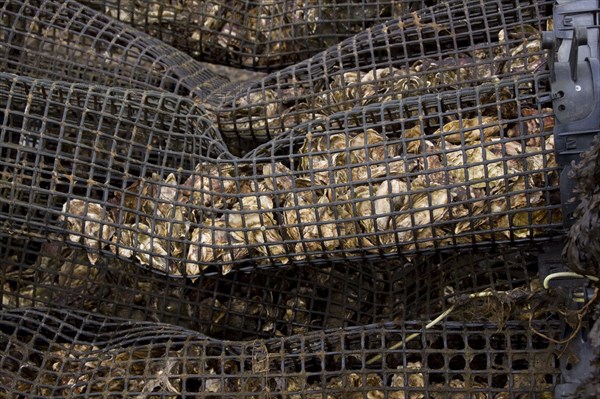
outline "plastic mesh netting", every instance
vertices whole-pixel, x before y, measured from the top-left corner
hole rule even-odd
[[[103,0],[84,0],[83,3],[150,34],[196,58],[248,68],[267,70],[273,70],[299,62],[337,43],[342,40],[371,26],[425,7],[426,1],[403,0],[362,2],[356,1],[343,1],[323,2],[311,0],[291,1],[247,1],[228,2],[220,1],[187,1],[179,2]]]
[[[0,313],[0,328],[4,334],[0,346],[0,368],[6,393],[49,396],[126,394],[132,396],[152,393],[162,397],[193,395],[197,397],[323,397],[448,397],[471,395],[550,395],[557,378],[556,360],[560,349],[546,338],[560,339],[561,326],[552,314],[554,300],[541,291],[537,276],[536,249],[427,257],[415,264],[382,262],[344,267],[300,268],[292,272],[274,269],[231,272],[226,276],[205,276],[195,281],[162,278],[121,263],[91,264],[82,251],[51,253],[49,247],[40,252],[33,244],[8,240],[2,254],[18,253],[18,247],[25,245],[32,251],[19,260],[15,255],[3,279],[3,301],[20,307]],[[434,317],[453,305],[457,307],[444,324],[425,329],[423,318]],[[495,295],[468,301],[469,294],[489,292]],[[80,308],[111,316],[104,317],[70,309]],[[47,309],[45,304],[60,305],[61,310]],[[529,328],[516,320],[530,320]],[[28,263],[37,258],[33,271]],[[128,319],[114,319],[115,314]]]
[[[566,332],[582,329],[584,313],[573,308],[573,297],[546,290],[537,264],[544,245],[561,246],[564,236],[559,167],[555,158],[552,95],[539,31],[553,28],[551,0],[491,0],[331,2],[323,1],[92,1],[13,0],[0,5],[0,397],[65,397],[412,398],[550,398],[559,380],[559,355],[568,353]],[[205,61],[269,72],[242,77],[239,69],[221,70]],[[579,267],[589,273],[588,258]]]
[[[4,177],[2,227],[15,235],[47,237],[86,247],[92,260],[102,254],[136,259],[142,264],[170,274],[196,275],[207,266],[220,266],[225,272],[250,260],[263,264],[307,263],[321,259],[366,258],[415,253],[434,248],[534,239],[550,235],[561,223],[557,167],[553,160],[552,113],[538,102],[541,80],[535,76],[438,95],[391,101],[338,114],[298,126],[240,159],[229,154],[217,131],[190,100],[165,94],[46,82],[7,75],[0,76],[0,100],[4,107],[1,169]],[[430,134],[423,134],[431,125],[439,127]]]
[[[548,396],[556,379],[556,369],[552,364],[557,355],[544,339],[530,336],[526,330],[515,328],[500,331],[494,326],[447,323],[444,331],[428,332],[418,341],[401,351],[389,351],[382,374],[362,367],[371,355],[404,339],[413,332],[421,333],[419,326],[410,323],[402,327],[351,329],[253,342],[217,341],[187,330],[164,324],[138,322],[134,325],[129,321],[98,317],[72,312],[23,309],[3,312],[0,326],[6,334],[3,338],[2,379],[5,393],[60,397],[83,394],[89,397],[117,395],[175,398],[187,395],[200,398],[241,396],[257,398],[264,396],[305,398],[378,397],[401,398],[408,396],[452,397],[474,395],[483,397],[510,394]],[[540,326],[544,332],[551,333],[552,324]]]
[[[539,32],[548,28],[550,2],[536,1],[527,2],[499,1],[484,2],[467,0],[448,2],[374,26],[333,46],[313,57],[267,76],[258,82],[249,82],[243,87],[231,90],[227,87],[214,94],[206,103],[223,134],[231,138],[266,140],[300,123],[319,118],[325,118],[337,112],[429,93],[435,94],[466,87],[472,87],[530,74],[544,67],[546,57],[542,56]]]
[[[43,78],[124,86],[143,89],[158,88],[185,95],[191,93],[210,109],[210,117],[231,142],[231,150],[247,150],[254,145],[247,140],[263,141],[300,123],[356,107],[494,82],[503,78],[526,75],[539,69],[544,65],[539,32],[548,28],[552,1],[519,1],[497,0],[483,3],[477,0],[447,2],[404,15],[361,32],[310,58],[273,73],[258,81],[227,85],[225,79],[210,72],[207,67],[161,42],[73,2],[9,3],[3,7],[1,18],[5,20],[4,71]]]
[[[194,94],[197,98],[204,98],[213,90],[228,82],[227,78],[217,75],[185,54],[150,36],[142,33],[73,1],[11,1],[0,4],[0,18],[2,25],[0,32],[0,61],[3,71],[33,77],[42,77],[47,79],[151,90],[160,89],[182,95]]]
[[[216,338],[243,339],[266,338],[341,327],[357,326],[383,322],[433,318],[449,307],[448,300],[455,296],[474,293],[487,289],[506,291],[529,286],[537,278],[536,249],[525,251],[513,250],[504,254],[493,252],[437,256],[427,256],[418,262],[388,261],[351,263],[343,266],[334,263],[292,269],[286,268],[267,269],[255,267],[245,271],[235,271],[226,275],[214,274],[201,276],[197,279],[169,279],[126,262],[103,258],[95,263],[89,261],[86,252],[35,240],[24,241],[5,238],[0,250],[6,265],[2,275],[2,303],[10,308],[59,306],[137,320],[171,323],[201,332]]]
[[[551,235],[560,225],[557,166],[553,160],[552,111],[540,99],[548,98],[546,75],[535,73],[543,63],[538,37],[531,36],[546,19],[538,12],[544,8],[536,3],[509,12],[516,34],[497,28],[495,45],[478,48],[479,57],[465,58],[453,48],[450,60],[442,53],[437,64],[424,72],[434,73],[421,92],[419,76],[401,77],[391,65],[366,72],[351,68],[357,87],[332,78],[362,101],[359,107],[350,103],[326,111],[323,105],[305,112],[324,112],[294,126],[240,158],[233,155],[220,134],[228,129],[217,112],[205,112],[201,102],[163,92],[135,90],[151,85],[164,89],[164,79],[153,82],[148,75],[158,61],[131,64],[129,53],[136,54],[154,39],[142,36],[125,45],[113,40],[110,47],[83,65],[83,71],[74,75],[70,69],[84,60],[69,56],[72,40],[89,38],[100,44],[107,28],[132,29],[112,22],[100,29],[95,19],[104,18],[77,4],[47,2],[37,8],[25,4],[11,19],[17,28],[9,30],[8,38],[26,45],[8,65],[17,72],[51,78],[54,72],[74,81],[94,80],[84,72],[100,76],[102,84],[113,83],[110,71],[119,79],[130,74],[134,89],[120,89],[81,83],[72,84],[4,74],[0,78],[0,100],[4,108],[2,145],[4,185],[2,222],[6,231],[27,236],[41,236],[85,246],[92,261],[102,254],[136,259],[143,265],[173,275],[196,275],[208,266],[220,266],[224,272],[248,262],[264,264],[309,263],[323,258],[342,259],[416,253],[425,249],[522,240]],[[271,104],[247,100],[247,107],[280,113],[285,100],[275,94]],[[207,85],[216,84],[216,76],[189,58]],[[418,14],[413,14],[413,30],[424,44],[423,26],[414,24]],[[66,42],[57,26],[64,26],[76,36]],[[171,92],[188,78],[184,73],[171,81]],[[404,44],[413,39],[403,28],[396,33]],[[454,17],[431,7],[423,15]],[[34,16],[50,12],[44,30]],[[466,30],[467,48],[481,38]],[[450,87],[444,81],[446,74],[452,75],[459,88]],[[481,9],[460,4],[483,20]],[[207,91],[206,106],[221,94]],[[471,81],[459,73],[474,73],[482,77]],[[448,36],[458,48],[457,33],[448,31]],[[265,88],[264,78],[259,95],[267,96],[272,90]],[[440,47],[444,39],[436,33],[432,37]],[[332,102],[340,92],[325,91]],[[35,56],[37,67],[26,61],[28,55]],[[488,18],[510,20],[497,12]],[[243,138],[245,124],[234,129]],[[380,74],[391,79],[374,84]],[[125,74],[113,65],[129,66]],[[360,35],[342,44],[358,43]],[[445,3],[443,11],[458,9]],[[56,62],[64,68],[47,68]],[[296,103],[303,96],[294,93]],[[290,70],[302,71],[300,64]],[[359,79],[363,73],[372,80]]]

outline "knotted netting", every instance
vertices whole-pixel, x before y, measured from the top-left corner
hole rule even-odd
[[[554,237],[564,235],[558,164],[555,158],[550,80],[539,32],[552,28],[552,0],[461,0],[426,2],[231,2],[85,1],[16,1],[0,3],[0,263],[0,392],[9,396],[66,397],[197,397],[366,398],[549,397],[559,381],[560,353],[567,353],[564,316],[570,329],[580,330],[583,316],[543,290],[537,262],[541,244],[562,245]],[[220,71],[205,60],[271,72],[242,79],[239,70]]]

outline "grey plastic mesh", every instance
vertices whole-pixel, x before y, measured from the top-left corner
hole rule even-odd
[[[210,71],[207,67],[195,61],[189,56],[152,37],[70,0],[64,1],[32,1],[5,1],[0,6],[0,63],[3,72],[55,80],[150,90],[160,89],[182,95],[192,94],[200,99],[204,97],[230,80]]]
[[[93,8],[71,1],[13,0],[0,6],[0,397],[322,398],[550,398],[560,381],[561,356],[572,357],[565,339],[587,321],[564,290],[544,290],[538,260],[564,239],[559,167],[555,158],[549,77],[539,31],[552,28],[552,0],[461,0],[421,2],[254,2],[86,1]],[[242,78],[239,69],[220,70],[203,60],[271,72]]]
[[[83,0],[83,3],[116,19],[127,23],[201,60],[260,70],[276,70],[303,60],[331,46],[350,36],[378,23],[420,9],[433,2],[420,0],[332,1],[247,0],[232,2],[208,0],[176,1]]]
[[[2,230],[15,236],[42,237],[87,249],[91,261],[105,255],[134,260],[155,270],[174,275],[195,276],[208,266],[219,266],[224,273],[247,262],[270,265],[317,263],[321,260],[366,259],[415,254],[436,249],[466,247],[551,238],[562,226],[558,193],[558,166],[553,162],[552,113],[538,100],[544,93],[544,75],[504,81],[494,85],[392,101],[356,109],[302,124],[241,158],[230,155],[213,125],[192,101],[164,93],[126,90],[36,80],[0,74],[0,102],[4,108],[0,165],[6,181],[2,190]]]
[[[20,308],[9,307],[0,313],[0,381],[6,395],[103,397],[107,395],[169,397],[177,396],[258,398],[263,396],[305,398],[328,397],[433,397],[550,395],[558,379],[557,359],[564,349],[548,340],[561,338],[561,325],[552,315],[559,303],[539,289],[536,259],[540,251],[536,248],[427,257],[416,263],[377,263],[284,270],[255,269],[222,276],[205,276],[195,280],[166,280],[116,262],[91,265],[85,254],[64,251],[57,256],[47,247],[41,252],[29,241],[27,256],[14,260],[4,278],[3,300],[14,298]],[[457,307],[443,323],[426,329],[424,324],[452,306]],[[11,240],[2,249],[5,254],[18,253],[22,242]],[[497,296],[468,300],[467,295],[493,291]],[[38,258],[34,271],[24,265]]]

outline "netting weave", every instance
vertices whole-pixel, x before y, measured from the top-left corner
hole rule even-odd
[[[18,235],[50,237],[88,248],[90,259],[109,254],[126,258],[134,257],[143,264],[170,274],[197,275],[205,266],[218,265],[226,270],[251,258],[258,263],[281,264],[309,262],[323,258],[334,259],[416,253],[428,248],[535,239],[560,226],[557,165],[553,162],[552,114],[536,100],[541,81],[536,77],[511,80],[470,90],[448,91],[442,96],[424,96],[348,111],[301,125],[240,159],[229,154],[218,132],[193,102],[166,94],[56,83],[4,74],[0,78],[0,99],[5,109],[2,132],[3,230]],[[431,126],[439,126],[429,135],[423,134]],[[445,114],[454,119],[446,123]]]
[[[36,248],[39,243],[6,239],[0,253],[11,262],[0,277],[4,310],[0,312],[0,391],[10,397],[26,394],[31,397],[101,397],[110,395],[164,397],[190,396],[203,398],[222,397],[256,398],[265,397],[324,398],[363,397],[401,398],[406,396],[446,398],[461,396],[531,395],[548,396],[558,381],[557,356],[565,350],[547,340],[561,338],[561,324],[553,317],[555,299],[541,291],[536,269],[539,250],[535,248],[443,256],[429,256],[414,264],[385,262],[290,269],[256,269],[202,277],[197,280],[164,279],[156,274],[105,258],[92,265],[84,252],[63,248]],[[457,307],[442,324],[426,329],[425,323],[453,306]],[[485,292],[494,294],[480,299],[467,299]]]
[[[349,1],[229,1],[111,0],[66,1],[11,0],[0,5],[0,397],[304,398],[434,399],[551,397],[560,379],[559,356],[570,356],[566,332],[580,330],[586,314],[573,309],[573,298],[544,289],[537,259],[564,237],[559,166],[555,160],[553,111],[546,54],[542,51],[540,31],[553,28],[551,0]],[[222,70],[206,61],[262,72],[242,75],[240,69]],[[591,152],[577,173],[584,176],[596,159]],[[582,259],[580,269],[589,273],[589,259]]]
[[[33,68],[23,55],[35,54],[35,60],[78,64],[81,60],[65,57],[57,48],[72,49],[55,28],[39,29],[33,17],[24,31],[39,32],[44,40],[22,39],[12,33],[7,36],[44,53],[43,57],[25,47],[11,69],[46,78],[37,80],[5,73],[1,78],[0,100],[4,109],[2,137],[4,187],[2,221],[4,231],[27,236],[43,236],[88,248],[90,259],[108,255],[136,259],[141,264],[172,275],[196,275],[208,266],[219,266],[224,272],[250,261],[261,264],[309,263],[323,259],[364,258],[416,253],[426,249],[533,239],[550,235],[560,224],[557,166],[553,160],[552,112],[543,101],[548,97],[545,73],[535,73],[542,63],[538,39],[531,41],[531,31],[542,25],[541,5],[535,4],[489,17],[520,24],[516,37],[498,28],[499,47],[479,48],[480,58],[463,58],[454,47],[450,61],[443,55],[428,70],[427,85],[419,75],[404,77],[389,64],[386,70],[371,66],[370,73],[354,69],[356,88],[331,75],[329,82],[339,84],[348,95],[354,92],[361,105],[343,104],[329,110],[322,106],[304,112],[323,112],[295,125],[240,158],[234,155],[221,135],[229,126],[202,106],[212,103],[175,96],[164,85],[165,80],[151,81],[144,63],[130,67],[133,89],[120,89],[97,85],[44,80],[56,72],[73,81],[95,80],[83,72],[74,75],[61,68]],[[92,11],[69,2],[60,5],[47,1],[36,10],[26,3],[12,26],[23,26],[20,20],[54,10],[56,16],[48,19],[100,44],[103,30],[82,31],[98,17]],[[281,114],[282,96],[273,95],[273,104],[247,100],[246,105]],[[101,59],[133,45],[108,47],[97,59],[101,71],[114,69]],[[419,39],[426,25],[416,25],[398,30],[405,45],[414,31]],[[371,80],[388,76],[383,93]],[[200,70],[208,85],[217,82],[211,72]],[[466,30],[467,46],[482,38]],[[422,13],[432,16],[453,16],[431,8]],[[127,52],[120,51],[116,64],[128,64]],[[457,86],[446,84],[446,72],[453,74]],[[132,43],[151,43],[153,39],[142,35]],[[525,24],[522,19],[532,14],[538,25]],[[353,44],[355,54],[360,35],[341,44]],[[483,20],[480,8],[464,6]],[[112,22],[103,28],[132,29]],[[491,61],[494,52],[512,59]],[[111,83],[111,75],[102,73],[100,83]],[[242,138],[248,122],[234,130]],[[321,54],[325,66],[333,48]],[[155,86],[156,91],[140,91],[145,85]],[[444,38],[434,34],[438,46],[443,46]],[[219,98],[219,92],[205,92],[209,98]],[[325,92],[333,102],[339,92]],[[458,34],[447,31],[456,46]],[[262,96],[272,92],[262,83]],[[375,45],[378,39],[372,37],[365,42]],[[298,107],[302,95],[293,94]],[[53,51],[43,51],[48,40]],[[379,25],[384,39],[388,30]],[[300,65],[291,67],[292,72],[302,70]],[[456,10],[447,3],[442,10]],[[126,77],[119,69],[113,76]],[[189,58],[190,65],[202,66]],[[93,65],[94,57],[84,67]]]
[[[322,2],[318,1],[258,0],[247,0],[228,3],[223,1],[183,1],[179,2],[104,0],[85,0],[81,2],[150,34],[196,58],[229,65],[262,70],[276,70],[303,60],[337,43],[342,40],[371,26],[425,7],[426,3],[434,2],[409,0],[343,1]]]

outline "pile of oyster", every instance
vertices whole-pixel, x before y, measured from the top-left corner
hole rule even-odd
[[[115,19],[128,23],[186,52],[196,58],[225,62],[229,65],[263,69],[292,64],[321,50],[337,44],[343,38],[357,33],[376,23],[405,14],[411,9],[411,3],[419,4],[421,2],[407,0],[371,3],[342,1],[338,2],[321,2],[316,0],[274,1],[240,1],[231,3],[221,0],[161,1],[105,0],[83,0],[82,2],[98,9]]]
[[[394,372],[386,372],[387,382],[381,373],[361,374],[347,371],[343,372],[338,371],[326,380],[310,381],[308,377],[291,377],[271,376],[268,370],[254,368],[241,374],[236,362],[226,361],[223,369],[210,367],[197,359],[189,360],[190,353],[202,350],[198,348],[151,352],[147,347],[138,351],[116,348],[108,352],[90,344],[58,344],[52,346],[46,354],[45,366],[49,369],[37,371],[36,386],[32,393],[30,383],[23,379],[12,381],[0,379],[5,387],[14,385],[17,392],[26,392],[41,396],[97,394],[120,394],[124,392],[141,397],[180,398],[182,394],[195,395],[199,398],[209,398],[224,394],[250,399],[265,398],[265,391],[274,397],[321,399],[364,398],[422,399],[427,396],[437,399],[450,397],[447,393],[452,392],[452,398],[488,398],[491,392],[497,393],[497,398],[507,397],[514,392],[528,393],[534,391],[545,399],[552,398],[553,384],[545,380],[545,375],[541,373],[532,378],[533,372],[516,373],[501,386],[487,379],[485,374],[470,374],[466,377],[457,376],[446,383],[428,382],[427,371],[419,361],[407,363],[406,367],[398,367]],[[536,368],[539,361],[539,371],[547,371],[546,361],[547,353],[535,354]],[[523,356],[515,361],[530,362],[532,356]],[[192,378],[195,373],[202,378]],[[198,384],[203,390],[196,391]],[[9,363],[9,370],[13,369],[13,365]],[[27,370],[34,370],[31,364]],[[308,375],[304,372],[295,375]]]
[[[469,334],[469,346],[488,334],[495,350],[493,360],[480,349],[465,348],[461,337],[462,349],[452,351],[451,365],[462,359],[463,366],[456,367],[448,374],[448,364],[437,365],[435,359],[449,359],[449,352],[429,346],[422,348],[428,356],[413,352],[409,361],[390,351],[388,355],[389,362],[386,370],[354,371],[349,363],[354,356],[359,363],[364,349],[347,348],[345,354],[333,349],[310,350],[313,345],[320,348],[319,336],[307,337],[302,356],[302,370],[294,370],[293,365],[300,362],[298,355],[280,352],[278,348],[285,339],[245,342],[217,341],[189,331],[158,324],[152,326],[148,324],[114,323],[107,323],[120,330],[91,342],[83,340],[92,334],[86,331],[75,342],[37,337],[45,346],[42,351],[27,345],[24,334],[7,337],[12,344],[3,349],[6,355],[0,378],[0,394],[25,393],[47,397],[126,393],[134,397],[178,398],[189,395],[200,398],[210,398],[222,395],[243,398],[285,397],[290,398],[370,398],[419,399],[429,396],[433,398],[489,398],[501,398],[515,394],[536,394],[545,399],[551,398],[558,371],[549,360],[558,355],[544,345],[531,352],[522,351],[527,335],[516,333],[510,336],[516,340],[506,342],[507,336],[500,332],[496,337],[487,330]],[[456,344],[431,334],[426,341],[443,347]],[[166,344],[151,336],[157,330],[171,338]],[[293,337],[286,342],[294,347],[299,337]],[[508,344],[513,350],[500,350]],[[445,338],[452,342],[452,333]],[[347,364],[339,363],[344,358]]]
[[[198,164],[192,174],[179,180],[174,173],[139,180],[105,204],[75,199],[66,202],[62,210],[69,241],[81,244],[88,250],[90,262],[95,263],[101,249],[126,258],[134,258],[153,269],[175,275],[196,275],[209,265],[218,265],[225,274],[236,264],[252,261],[261,264],[286,264],[290,262],[309,262],[318,258],[413,253],[430,248],[496,240],[503,241],[534,237],[545,233],[544,226],[555,224],[560,220],[557,192],[559,182],[558,167],[554,161],[551,110],[523,108],[524,122],[509,127],[495,115],[450,121],[430,135],[424,135],[420,124],[404,131],[402,140],[393,139],[373,129],[344,132],[308,132],[293,157],[294,164],[226,161]]]
[[[538,28],[527,24],[508,31],[500,30],[497,42],[488,44],[445,57],[422,57],[409,59],[410,64],[402,68],[396,61],[373,69],[361,70],[354,68],[329,70],[325,73],[305,76],[304,69],[321,69],[326,67],[317,63],[322,60],[300,64],[293,70],[271,75],[241,91],[231,99],[216,107],[205,104],[214,121],[227,136],[261,138],[274,137],[304,122],[360,107],[431,93],[437,93],[494,82],[506,77],[533,73],[541,67],[544,61]],[[551,28],[552,20],[547,24]]]

